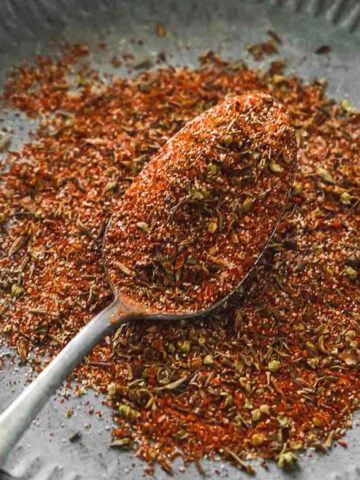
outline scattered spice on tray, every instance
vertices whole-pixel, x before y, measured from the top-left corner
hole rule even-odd
[[[286,77],[282,61],[275,61],[267,72],[252,70],[242,62],[228,62],[209,52],[200,59],[201,67],[178,69],[171,66],[141,74],[133,80],[113,76],[106,85],[97,74],[72,64],[77,55],[76,46],[59,61],[42,57],[35,66],[15,68],[6,89],[5,99],[14,107],[40,119],[40,129],[21,150],[7,153],[8,173],[1,175],[0,198],[0,253],[1,329],[10,345],[18,349],[21,362],[31,362],[35,371],[41,371],[41,353],[55,354],[97,312],[112,300],[101,260],[101,246],[105,224],[132,180],[167,141],[188,121],[228,96],[256,90],[268,93],[285,105],[295,127],[298,150],[298,167],[291,200],[293,206],[280,225],[260,266],[246,289],[245,299],[206,320],[166,324],[139,323],[121,329],[101,343],[74,374],[82,383],[73,388],[76,396],[89,387],[106,394],[118,425],[113,434],[116,448],[132,448],[148,463],[158,462],[170,472],[172,458],[180,453],[186,461],[196,460],[201,472],[201,458],[218,454],[248,471],[246,460],[258,457],[276,460],[281,467],[291,467],[301,450],[309,446],[325,452],[342,437],[351,424],[351,414],[359,407],[360,393],[360,260],[359,255],[360,201],[360,115],[326,97],[322,80],[305,85],[296,76]],[[78,79],[75,92],[69,77]]]
[[[163,23],[158,23],[156,29],[156,34],[161,37],[166,37],[170,35],[170,33],[168,29],[167,29]]]
[[[267,34],[269,38],[266,42],[253,44],[248,44],[246,48],[252,56],[255,61],[259,61],[263,60],[265,55],[271,55],[277,52],[277,48],[282,42],[279,36],[272,30],[268,30]]]
[[[197,117],[180,130],[159,152],[136,178],[115,208],[106,236],[104,247],[105,263],[112,283],[118,292],[155,311],[170,313],[188,313],[208,308],[231,293],[247,275],[259,257],[288,203],[292,185],[296,154],[295,135],[284,107],[274,102],[271,96],[257,93],[240,96],[231,96]]]
[[[314,53],[318,55],[322,55],[327,54],[331,52],[331,47],[327,45],[322,45],[316,49]]]

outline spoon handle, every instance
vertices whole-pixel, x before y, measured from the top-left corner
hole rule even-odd
[[[0,416],[0,466],[3,465],[10,451],[20,438],[50,397],[51,397],[77,364],[107,335],[127,321],[126,316],[115,323],[110,323],[110,319],[115,319],[119,318],[118,303],[115,301],[97,315],[80,331],[40,374],[14,401]]]

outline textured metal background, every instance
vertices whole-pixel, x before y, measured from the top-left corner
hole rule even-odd
[[[39,54],[57,52],[56,45],[60,42],[87,42],[95,47],[91,55],[92,64],[102,71],[113,72],[110,60],[114,54],[134,53],[139,61],[161,51],[166,51],[169,63],[176,65],[196,65],[198,56],[206,49],[212,49],[222,56],[237,59],[243,57],[246,43],[263,41],[269,28],[277,32],[283,40],[278,56],[288,60],[289,70],[306,79],[316,76],[326,78],[329,82],[328,93],[338,99],[349,97],[352,104],[360,108],[360,2],[355,0],[107,0],[0,0],[0,87],[11,65],[30,60]],[[130,454],[112,450],[108,447],[112,422],[111,411],[101,405],[101,399],[90,392],[84,397],[59,403],[60,393],[52,399],[11,455],[5,467],[12,475],[35,480],[130,479],[142,478],[144,465]],[[298,480],[313,479],[352,480],[360,478],[360,424],[347,433],[348,449],[336,445],[328,456],[311,451],[302,457],[299,469],[291,473],[281,471],[272,464],[268,472],[257,466],[259,480],[273,480],[277,479]],[[22,389],[29,373],[29,366],[19,367],[16,356],[4,345],[0,347],[0,404],[1,412]],[[0,116],[4,120],[0,125],[13,128],[15,133],[12,149],[26,139],[26,131],[37,125],[20,115],[2,109]],[[240,479],[245,475],[227,464],[203,461],[207,475],[217,478]],[[193,465],[183,472],[179,460],[175,465],[177,471],[175,478],[187,480],[201,478]],[[157,37],[155,31],[157,22],[163,22],[171,31],[171,37]],[[322,45],[331,45],[331,55],[314,55],[315,49]],[[89,405],[104,412],[101,419],[88,416]],[[69,442],[69,437],[76,431],[81,431],[81,439],[75,443]],[[104,53],[95,46],[105,41],[109,48]],[[155,476],[161,480],[169,477],[158,469]],[[75,413],[70,419],[66,418],[65,411],[71,407]],[[132,43],[131,39],[144,39],[143,46]],[[116,69],[117,74],[125,73],[120,69]],[[0,472],[0,479],[6,478]]]

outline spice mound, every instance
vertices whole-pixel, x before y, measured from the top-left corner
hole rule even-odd
[[[119,293],[137,301],[156,311],[171,313],[187,313],[208,308],[232,292],[249,272],[263,250],[288,202],[288,197],[292,182],[296,153],[295,135],[284,107],[274,101],[270,95],[256,93],[229,97],[190,122],[168,141],[134,181],[121,200],[111,220],[105,244],[105,256],[111,282]]]

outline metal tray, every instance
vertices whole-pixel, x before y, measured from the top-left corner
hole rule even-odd
[[[360,108],[360,60],[359,56],[360,36],[360,2],[348,0],[22,0],[0,0],[0,88],[11,66],[29,60],[40,54],[56,54],[59,42],[86,42],[94,46],[91,56],[92,64],[102,71],[113,72],[110,60],[115,54],[133,53],[140,62],[155,52],[165,51],[170,65],[196,65],[198,56],[209,48],[226,58],[239,59],[246,55],[246,43],[263,41],[269,28],[277,32],[283,41],[279,49],[279,56],[288,60],[289,69],[306,80],[315,76],[325,78],[329,83],[328,94],[338,99],[349,97],[352,104]],[[52,480],[109,479],[134,479],[142,477],[145,465],[130,454],[109,449],[112,412],[101,404],[102,399],[89,392],[86,396],[59,402],[60,393],[52,399],[12,453],[5,467],[13,476],[25,479]],[[321,479],[360,479],[360,423],[354,418],[354,427],[347,435],[348,449],[334,446],[329,456],[308,451],[301,459],[299,468],[291,473],[284,472],[271,463],[268,472],[255,464],[258,480],[273,480],[282,478],[290,480]],[[3,363],[0,373],[0,412],[4,409],[22,389],[29,372],[29,366],[20,367],[16,356],[0,341],[0,353]],[[2,126],[11,127],[15,133],[12,148],[26,140],[26,132],[37,125],[20,114],[2,109],[0,116],[3,120]],[[203,461],[208,477],[233,479],[244,478],[244,474],[228,464]],[[195,467],[191,465],[184,471],[182,461],[175,463],[175,478],[187,480],[201,478]],[[162,21],[171,32],[169,37],[156,37],[156,24]],[[88,403],[103,411],[103,417],[99,419],[88,415]],[[331,47],[331,54],[315,55],[315,49],[325,44]],[[69,436],[81,430],[81,439],[75,443],[69,442]],[[156,479],[168,479],[167,474],[157,468]],[[71,408],[75,413],[70,419],[65,418],[65,410]],[[95,48],[101,42],[109,46],[105,52]],[[132,42],[132,39],[143,39],[142,45]],[[0,474],[0,479],[10,478],[5,474]],[[126,73],[118,68],[117,74]]]

